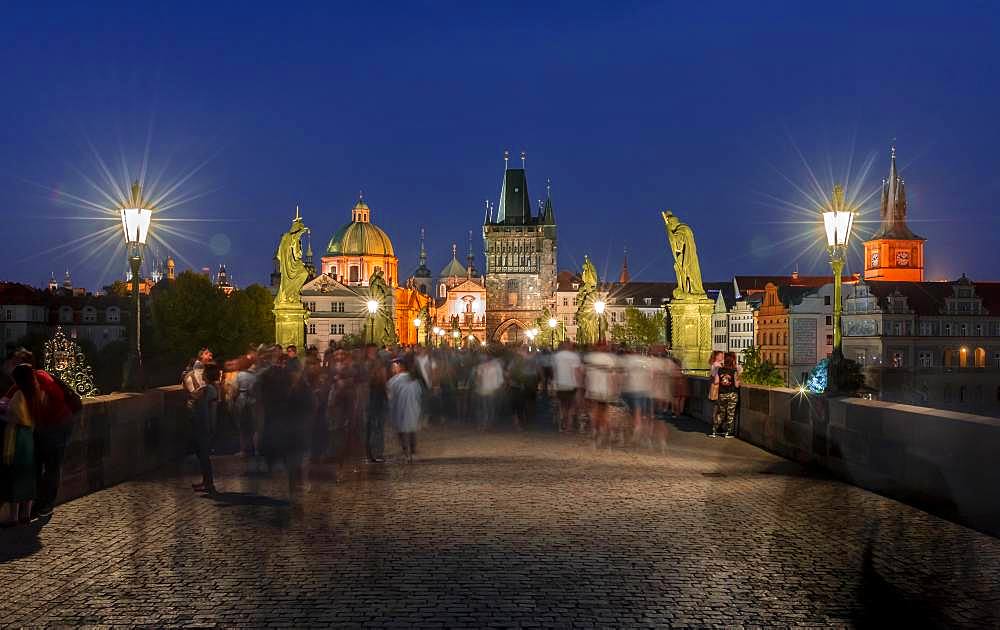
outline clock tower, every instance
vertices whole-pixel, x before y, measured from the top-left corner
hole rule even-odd
[[[880,214],[881,222],[880,227],[871,240],[865,242],[865,268],[864,279],[869,280],[920,282],[924,280],[924,238],[913,233],[906,224],[907,205],[904,181],[897,171],[895,151],[894,145],[891,149],[891,159],[889,177],[883,180]]]

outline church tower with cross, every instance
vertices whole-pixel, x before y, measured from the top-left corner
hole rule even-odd
[[[880,227],[871,239],[865,242],[865,266],[864,279],[869,280],[920,282],[924,280],[924,238],[913,233],[906,224],[907,202],[904,181],[897,169],[896,160],[896,148],[892,146],[889,176],[883,180],[880,211]]]
[[[505,168],[497,207],[487,202],[483,228],[486,296],[486,333],[488,341],[510,344],[523,343],[526,338],[525,333],[532,328],[547,306],[552,313],[556,284],[557,259],[556,226],[551,195],[551,185],[547,185],[546,200],[540,203],[537,213],[533,209],[528,191],[525,165],[526,155],[521,153],[521,168],[509,168],[509,153],[504,153]]]

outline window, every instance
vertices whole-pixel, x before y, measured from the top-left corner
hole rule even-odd
[[[356,283],[360,281],[360,267],[356,265],[351,265],[349,268],[349,282]]]
[[[73,319],[73,309],[68,306],[62,306],[59,310],[59,321],[63,323],[72,323]]]
[[[986,368],[986,349],[979,347],[977,347],[974,352],[974,368]]]
[[[826,335],[826,345],[833,345],[833,335]]]
[[[562,305],[563,307],[567,307],[568,305],[569,299],[565,297],[563,298],[562,299]]]
[[[922,351],[918,353],[918,362],[920,367],[928,368],[933,366],[933,353],[928,351]]]
[[[440,298],[446,298],[447,296],[447,285],[444,283],[440,283],[439,286],[438,293]]]
[[[958,401],[963,404],[966,400],[967,394],[967,387],[963,385],[958,388]]]
[[[120,321],[120,309],[117,307],[109,307],[106,311],[106,318],[107,322],[112,323],[116,323]]]
[[[975,335],[978,336],[983,336],[983,328],[982,324],[976,324],[975,327]]]
[[[1000,368],[1000,352],[994,352],[992,356],[992,363],[993,367],[998,368]]]
[[[895,368],[900,368],[904,367],[905,361],[903,352],[897,351],[892,354],[891,366]]]
[[[627,304],[632,305],[633,303],[633,299],[635,298],[630,297],[625,299]]]
[[[829,316],[829,315],[825,317],[825,323],[827,326],[831,326],[832,324],[832,316]]]
[[[647,305],[651,305],[652,299],[653,298],[646,297],[648,298],[644,298],[644,303]]]
[[[831,296],[824,296],[824,305],[829,306],[831,305]]]
[[[336,324],[331,324],[330,329],[330,333],[334,335],[343,335],[345,331],[345,325],[341,323],[342,324],[338,324],[334,323]]]
[[[952,327],[950,323],[945,323],[943,327],[943,334],[946,336],[950,336],[952,333]]]
[[[311,312],[315,312],[316,310],[316,302],[306,302],[305,305],[306,309]]]
[[[944,367],[948,368],[952,367],[954,360],[954,351],[950,348],[944,350],[943,357],[943,363]]]
[[[314,323],[309,323],[308,326],[308,330],[309,334],[316,334],[316,324]]]
[[[87,306],[82,309],[82,321],[85,323],[96,323],[97,319],[97,313],[96,308],[91,306]]]
[[[927,322],[921,321],[919,325],[919,334],[923,336],[931,336],[932,332],[931,322]]]
[[[5,319],[9,321],[14,319],[13,318],[13,313],[12,309],[6,309],[5,314]]]

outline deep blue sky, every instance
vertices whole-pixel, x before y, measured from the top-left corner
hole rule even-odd
[[[7,6],[1,21],[0,207],[7,218],[0,277],[40,285],[69,266],[77,282],[95,289],[112,253],[100,252],[81,265],[78,255],[33,254],[87,234],[96,222],[55,219],[84,212],[60,203],[51,188],[96,199],[81,174],[100,175],[87,141],[112,163],[123,150],[135,167],[152,120],[152,167],[175,179],[205,160],[209,162],[174,195],[208,192],[169,215],[223,220],[181,225],[202,243],[169,237],[183,259],[199,267],[226,262],[239,284],[266,282],[274,245],[300,203],[318,254],[333,231],[347,220],[359,188],[395,244],[402,272],[416,266],[418,225],[426,226],[433,270],[446,264],[452,240],[464,253],[467,230],[480,231],[484,198],[497,198],[504,149],[528,151],[529,192],[539,199],[551,177],[559,234],[560,267],[578,267],[587,253],[610,275],[617,275],[623,246],[628,246],[633,275],[646,280],[672,279],[659,210],[670,208],[695,227],[705,279],[722,280],[736,273],[822,272],[820,251],[786,239],[811,228],[789,205],[806,202],[787,179],[809,186],[800,153],[829,185],[828,164],[837,174],[877,153],[865,188],[875,187],[888,168],[888,146],[895,137],[908,189],[912,229],[926,236],[928,277],[1000,278],[998,247],[1000,54],[998,9],[991,3],[559,3],[196,3],[48,4],[43,8]],[[221,234],[229,240],[232,251],[220,255],[206,243]],[[125,259],[114,259],[104,282],[124,272]]]

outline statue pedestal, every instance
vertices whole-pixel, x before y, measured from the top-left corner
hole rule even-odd
[[[680,360],[685,374],[706,375],[710,372],[708,364],[712,350],[712,314],[714,310],[714,301],[704,296],[684,296],[673,300],[668,305],[671,320],[672,354]]]
[[[283,347],[294,344],[301,352],[305,346],[305,323],[308,317],[308,311],[300,305],[284,305],[273,308],[275,319],[275,342]]]

